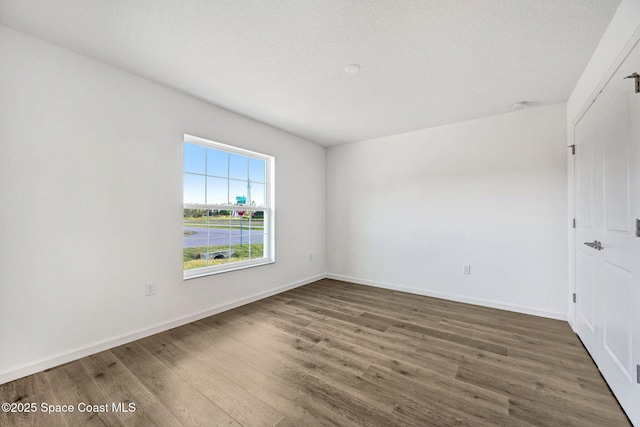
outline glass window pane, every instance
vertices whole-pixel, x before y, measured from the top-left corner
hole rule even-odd
[[[229,158],[229,154],[226,152],[214,149],[207,149],[207,175],[222,177],[228,177]]]
[[[201,146],[196,145],[187,143],[184,143],[184,171],[189,172],[203,174],[205,173],[205,162],[206,148]]]
[[[253,181],[250,185],[250,200],[251,206],[265,206],[265,184],[253,183]]]
[[[267,187],[267,169],[272,168],[272,160],[258,153],[243,155],[244,151],[236,150],[214,142],[207,144],[198,140],[192,140],[186,134],[183,147],[184,187],[183,200],[185,207],[191,205],[200,209],[184,209],[184,233],[183,250],[185,278],[197,276],[199,271],[204,270],[203,274],[222,272],[234,268],[231,264],[253,260],[265,260],[265,254],[274,242],[269,220],[265,222],[264,216],[270,212],[267,196],[272,189]],[[224,205],[234,208],[230,210],[223,209]],[[262,209],[259,211],[251,211],[245,209]]]
[[[207,254],[209,265],[215,265],[224,264],[230,262],[234,252],[231,250],[229,236],[229,219],[219,219],[217,220],[210,220],[209,233],[209,250]]]
[[[240,210],[231,211],[230,225],[228,231],[228,237],[231,244],[232,255],[230,261],[233,262],[242,261],[248,259],[247,253],[248,249],[248,242],[250,230],[249,227],[250,225],[248,217],[249,217],[249,212]]]
[[[184,177],[184,182],[183,203],[188,204],[205,204],[205,176],[193,175],[185,172]]]
[[[243,156],[231,153],[229,163],[229,177],[237,179],[246,180],[248,179],[248,163],[249,159],[245,156]]]
[[[253,182],[259,182],[264,183],[266,182],[265,177],[265,161],[260,159],[249,158],[249,179]]]
[[[231,213],[231,211],[227,210],[211,210],[210,215],[210,222],[216,225],[221,225],[225,224],[228,226]]]
[[[250,248],[249,259],[255,259],[264,258],[264,247],[263,238],[262,234],[257,236],[251,236],[251,241]]]
[[[207,231],[208,217],[208,210],[202,209],[184,209],[183,224],[183,256],[184,270],[205,267],[207,264],[207,260],[202,258],[200,254],[207,251],[208,243],[208,235]]]
[[[265,239],[264,228],[264,211],[257,211],[252,213],[250,227],[251,232],[250,237],[250,250],[249,259],[264,258],[264,243]]]
[[[249,181],[243,181],[229,180],[229,204],[235,204],[246,205],[248,202],[248,189]]]
[[[228,179],[207,177],[207,204],[228,204]]]
[[[264,211],[254,211],[256,212],[252,212],[251,219],[252,217],[252,227],[259,227],[263,230],[264,222],[264,215],[265,217]]]

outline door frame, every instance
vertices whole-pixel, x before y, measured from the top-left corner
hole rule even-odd
[[[638,26],[631,37],[617,56],[598,83],[569,126],[567,159],[568,193],[568,256],[569,265],[568,272],[568,312],[567,319],[573,331],[577,334],[576,325],[576,305],[573,300],[573,296],[577,291],[577,267],[576,262],[577,250],[575,241],[576,235],[576,230],[573,226],[573,222],[576,217],[576,207],[575,203],[576,197],[576,182],[575,178],[576,170],[576,156],[572,154],[571,146],[575,147],[575,129],[577,125],[604,89],[606,85],[636,45],[640,44],[640,26]]]

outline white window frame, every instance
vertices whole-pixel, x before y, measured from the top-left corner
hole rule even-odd
[[[275,211],[274,206],[275,196],[274,192],[275,182],[275,158],[272,156],[248,150],[190,135],[185,134],[183,144],[187,143],[215,149],[230,153],[258,159],[265,161],[265,206],[241,206],[229,204],[188,204],[183,202],[183,209],[201,209],[257,212],[258,211],[264,212],[264,225],[263,254],[262,258],[233,262],[226,264],[183,270],[183,276],[184,280],[215,274],[223,273],[268,264],[275,263]],[[184,156],[183,158],[183,190],[184,194]]]

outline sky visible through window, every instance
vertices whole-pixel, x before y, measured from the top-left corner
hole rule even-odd
[[[184,221],[183,258],[185,274],[191,276],[193,271],[208,269],[205,273],[215,271],[226,271],[226,265],[272,259],[270,254],[265,252],[265,244],[272,235],[265,226],[265,221],[271,208],[266,198],[267,188],[267,159],[237,153],[233,151],[184,142]]]
[[[250,206],[265,206],[265,160],[250,157],[193,144],[184,143],[184,204],[211,205],[233,205],[244,204]],[[246,200],[245,203],[241,203],[243,196]]]

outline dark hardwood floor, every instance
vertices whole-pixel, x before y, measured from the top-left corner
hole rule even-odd
[[[8,383],[0,386],[0,402],[36,403],[35,413],[0,413],[0,425],[91,426],[115,425],[136,426],[386,426],[629,426],[628,421],[582,345],[565,322],[325,279],[245,306]],[[41,404],[73,406],[74,412],[43,414]],[[84,404],[105,405],[83,413]],[[113,403],[129,411],[114,411]]]

